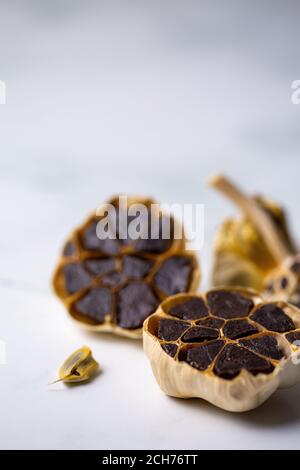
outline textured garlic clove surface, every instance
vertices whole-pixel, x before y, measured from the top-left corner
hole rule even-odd
[[[83,347],[77,350],[68,357],[59,370],[59,381],[62,381],[66,383],[70,383],[83,382],[91,379],[99,369],[99,365],[97,361],[93,358],[91,349],[83,345]]]
[[[175,239],[175,229],[182,228],[177,220],[171,218],[170,239],[165,239],[160,235],[158,239],[144,238],[133,239],[128,236],[126,240],[118,231],[117,238],[99,239],[97,235],[97,224],[102,218],[92,214],[85,223],[73,231],[65,245],[54,275],[53,283],[56,294],[62,301],[71,317],[80,325],[93,331],[110,332],[132,338],[141,338],[143,321],[156,310],[161,301],[170,295],[186,291],[194,292],[199,285],[200,273],[195,253],[187,251],[185,239]],[[154,200],[136,197],[128,198],[128,208],[140,203],[147,207],[147,217],[141,224],[141,233],[151,230],[148,220]],[[119,198],[115,197],[109,201],[115,208],[118,219],[125,216],[119,206]],[[158,210],[156,215],[160,229],[165,214]],[[125,224],[128,232],[129,223],[134,218],[126,215]]]
[[[298,358],[300,351],[300,310],[283,302],[264,302],[253,290],[223,288],[211,290],[203,294],[179,294],[168,298],[159,307],[156,312],[145,321],[143,331],[144,350],[150,361],[154,375],[161,389],[170,396],[182,398],[198,397],[228,411],[241,412],[256,408],[279,388],[290,386],[300,381],[300,362]]]

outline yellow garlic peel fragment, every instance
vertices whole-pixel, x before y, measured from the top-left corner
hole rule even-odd
[[[91,349],[86,346],[84,346],[77,350],[70,355],[59,369],[59,380],[57,381],[62,381],[68,383],[83,382],[88,380],[94,376],[96,372],[99,368],[98,362],[93,358]]]

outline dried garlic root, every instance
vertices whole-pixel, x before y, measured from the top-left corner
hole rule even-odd
[[[77,350],[70,355],[59,369],[59,379],[53,383],[62,381],[66,383],[72,383],[83,382],[89,380],[96,372],[99,368],[98,362],[93,358],[91,349],[85,346]]]

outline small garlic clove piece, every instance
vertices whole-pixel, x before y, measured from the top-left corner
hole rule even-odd
[[[62,365],[59,370],[59,380],[57,381],[62,381],[66,383],[74,383],[87,381],[93,377],[99,368],[98,362],[93,358],[91,348],[84,346],[77,350],[70,355],[65,361]]]

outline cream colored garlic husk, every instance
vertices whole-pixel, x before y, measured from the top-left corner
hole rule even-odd
[[[160,342],[149,330],[149,325],[155,316],[162,318],[175,318],[165,314],[162,308],[163,303],[155,313],[145,320],[143,330],[143,343],[144,351],[149,359],[153,373],[161,390],[169,396],[186,399],[191,398],[201,398],[220,408],[232,412],[245,412],[256,408],[266,401],[277,389],[291,387],[300,381],[300,366],[299,349],[295,348],[283,337],[278,337],[280,347],[284,350],[288,357],[281,360],[276,366],[271,374],[259,374],[255,376],[244,369],[238,376],[231,380],[226,380],[217,376],[211,371],[200,371],[192,367],[183,361],[175,360],[162,349]],[[300,326],[300,310],[287,305],[285,309],[296,323],[298,329]],[[166,302],[185,297],[193,297],[185,294],[179,294],[170,298]],[[253,300],[256,305],[262,301],[256,296]],[[246,291],[241,289],[234,289],[241,291]]]

